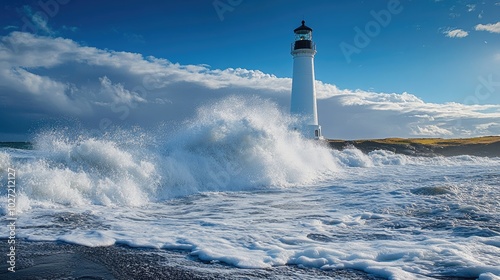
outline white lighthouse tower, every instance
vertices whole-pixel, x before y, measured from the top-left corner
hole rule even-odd
[[[315,44],[312,40],[312,29],[306,26],[303,20],[302,25],[294,30],[295,36],[295,41],[292,45],[291,53],[294,59],[293,70],[293,77],[291,99],[291,114],[296,116],[300,119],[299,126],[294,128],[300,131],[304,137],[314,139],[320,139],[322,138],[320,125],[318,123],[317,104],[316,100],[314,66],[314,57],[316,53],[316,48]]]

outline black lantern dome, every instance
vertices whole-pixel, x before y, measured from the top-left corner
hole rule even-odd
[[[293,49],[295,50],[300,49],[312,49],[314,48],[314,44],[312,42],[312,29],[309,27],[305,25],[305,21],[303,19],[302,23],[303,24],[294,30],[295,36],[295,40]]]
[[[305,21],[303,19],[302,21],[302,25],[295,29],[294,32],[297,33],[299,31],[308,31],[312,32],[313,30],[309,27],[305,25]]]

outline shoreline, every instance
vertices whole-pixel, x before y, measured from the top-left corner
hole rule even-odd
[[[346,268],[342,269],[324,270],[316,268],[287,265],[263,269],[250,269],[240,268],[220,262],[205,262],[192,255],[188,251],[131,247],[123,244],[118,244],[102,247],[89,247],[57,241],[28,241],[19,238],[16,242],[16,272],[9,272],[7,262],[0,262],[0,278],[5,278],[13,280],[36,279],[67,280],[72,279],[85,280],[89,279],[116,280],[150,280],[164,279],[175,280],[222,280],[245,279],[289,279],[293,280],[314,279],[360,280],[382,280],[386,278],[371,274],[363,271]],[[425,275],[428,279],[450,280],[469,279],[473,278],[438,275]],[[0,241],[0,250],[7,252],[7,239],[3,238]]]
[[[17,240],[16,245],[16,272],[8,272],[8,264],[4,262],[0,263],[0,278],[17,279],[138,279],[183,279],[203,280],[210,279],[312,279],[376,280],[385,279],[364,272],[350,269],[324,270],[313,268],[306,268],[290,265],[275,267],[268,269],[247,269],[239,268],[218,262],[203,262],[186,251],[179,251],[160,249],[135,248],[120,244],[104,247],[88,247],[60,242],[33,241]],[[1,250],[7,252],[7,239],[0,239]]]

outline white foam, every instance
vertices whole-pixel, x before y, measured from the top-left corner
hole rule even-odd
[[[465,214],[482,215],[496,215],[498,190],[494,184],[500,160],[468,156],[424,158],[401,155],[386,151],[374,151],[366,155],[353,148],[335,152],[318,142],[305,140],[289,129],[294,121],[281,112],[270,102],[256,98],[231,98],[200,108],[197,116],[180,126],[175,133],[167,134],[134,130],[117,130],[98,137],[63,131],[42,133],[36,138],[35,151],[21,152],[7,149],[0,152],[0,172],[11,166],[17,169],[19,224],[23,226],[19,239],[61,241],[89,246],[109,246],[117,243],[140,247],[190,250],[192,254],[205,261],[218,261],[245,268],[265,268],[288,264],[326,269],[345,268],[358,269],[392,279],[423,279],[434,276],[458,276],[494,279],[500,275],[498,268],[498,236],[453,236],[446,222],[459,223]],[[462,179],[470,173],[483,181],[469,177]],[[433,221],[434,215],[441,219]]]
[[[135,158],[131,152],[120,148],[116,143],[101,139],[89,138],[74,140],[67,139],[64,135],[52,132],[43,134],[38,137],[37,142],[39,157],[31,161],[24,161],[15,163],[19,182],[18,186],[19,198],[18,211],[22,212],[30,208],[32,203],[52,203],[56,205],[67,205],[72,206],[89,204],[112,205],[123,205],[140,206],[147,202],[157,187],[159,177],[156,173],[154,164],[146,158]],[[40,158],[40,154],[46,155]]]
[[[0,152],[0,170],[2,175],[0,175],[1,176],[3,176],[7,171],[10,166],[11,158],[11,157],[7,152],[1,151]]]
[[[102,231],[91,231],[83,233],[73,233],[69,235],[64,235],[60,236],[57,240],[69,243],[81,245],[91,247],[97,247],[110,246],[116,243],[115,239],[107,236],[106,232]]]
[[[316,142],[303,139],[299,134],[288,129],[294,121],[281,112],[273,103],[257,98],[245,98],[231,97],[200,109],[197,117],[188,121],[173,135],[158,135],[132,130],[121,130],[111,131],[99,138],[93,137],[66,129],[49,131],[39,134],[35,140],[35,150],[31,159],[25,156],[16,162],[19,172],[20,212],[30,209],[30,204],[44,202],[65,205],[82,205],[86,204],[140,206],[152,201],[162,200],[207,191],[235,191],[274,187],[285,187],[309,185],[334,177],[339,170],[337,161],[328,148]],[[9,161],[9,157],[2,154],[2,165]]]

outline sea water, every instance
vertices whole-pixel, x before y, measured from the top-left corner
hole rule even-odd
[[[365,154],[353,147],[340,151],[330,149],[322,142],[305,140],[296,132],[290,130],[295,120],[284,114],[271,102],[257,98],[231,97],[199,109],[196,117],[174,127],[164,126],[155,131],[144,131],[138,128],[108,130],[97,136],[86,132],[60,128],[49,129],[34,136],[34,149],[26,150],[6,147],[0,149],[0,166],[2,186],[6,185],[8,167],[16,170],[17,238],[35,241],[59,241],[87,246],[106,246],[124,244],[134,247],[187,250],[202,261],[222,262],[239,268],[265,268],[287,265],[325,269],[356,269],[390,279],[423,279],[442,276],[499,279],[500,273],[500,159],[468,156],[446,157],[412,157],[381,150]],[[8,214],[6,198],[0,206],[3,224]],[[1,187],[0,196],[7,198],[6,187]]]

